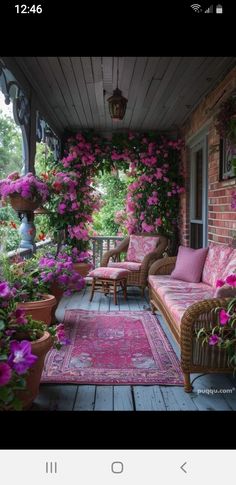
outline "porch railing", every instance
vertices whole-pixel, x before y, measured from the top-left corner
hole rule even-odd
[[[101,264],[102,259],[104,252],[116,247],[119,242],[120,241],[124,239],[124,237],[120,236],[96,236],[90,238],[90,243],[92,252],[93,262],[94,268],[99,267]]]
[[[93,264],[95,268],[100,266],[104,252],[116,247],[119,242],[125,238],[121,236],[96,236],[90,238],[90,249],[92,252],[92,256]],[[29,258],[33,255],[31,249],[18,248],[17,250],[12,251],[8,252],[8,258],[12,258],[17,255],[19,255],[24,258]],[[50,247],[50,245],[54,243],[49,239],[44,241],[36,243],[36,248],[37,250],[41,248],[46,246]]]

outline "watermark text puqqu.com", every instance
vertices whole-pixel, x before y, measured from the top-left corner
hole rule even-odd
[[[223,388],[217,389],[211,388],[199,389],[197,390],[197,394],[205,394],[209,395],[220,394],[231,394],[236,390],[234,386],[233,388]]]

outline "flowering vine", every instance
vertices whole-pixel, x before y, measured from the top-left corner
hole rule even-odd
[[[51,166],[48,174],[44,174],[50,187],[54,194],[49,204],[51,211],[51,221],[56,231],[64,229],[66,236],[66,242],[81,250],[86,249],[89,236],[89,228],[92,221],[92,215],[95,210],[99,210],[99,200],[93,188],[93,179],[99,170],[103,171],[122,170],[128,173],[132,181],[128,188],[126,204],[126,219],[125,223],[128,233],[156,231],[171,235],[176,227],[178,214],[179,195],[184,191],[183,184],[183,179],[179,172],[180,152],[184,142],[180,140],[169,140],[162,136],[157,138],[156,134],[145,135],[138,133],[115,134],[110,141],[92,133],[88,132],[71,136],[67,141],[67,145],[64,156],[60,162]]]

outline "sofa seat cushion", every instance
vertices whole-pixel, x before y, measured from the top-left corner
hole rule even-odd
[[[228,263],[229,258],[232,252],[233,252],[233,248],[229,246],[225,245],[221,245],[214,243],[210,243],[208,253],[205,262],[202,275],[202,282],[210,285],[215,287],[217,279],[222,279],[222,275]]]
[[[124,278],[128,276],[129,272],[130,271],[121,268],[117,268],[99,267],[92,271],[88,274],[89,277],[98,278],[103,279],[101,278],[115,280]]]
[[[155,250],[160,239],[159,236],[141,236],[131,235],[130,237],[129,246],[128,248],[126,260],[132,262],[137,262],[141,263],[146,255]]]
[[[141,263],[131,262],[126,261],[122,262],[110,262],[108,265],[108,267],[119,268],[128,269],[126,270],[133,271],[140,271],[141,265]]]
[[[149,283],[163,302],[174,319],[179,331],[179,329],[182,317],[186,309],[192,304],[202,300],[213,298],[215,289],[208,285],[201,282],[199,283],[194,283],[184,282],[181,280],[176,280],[167,275],[150,275],[148,278]]]

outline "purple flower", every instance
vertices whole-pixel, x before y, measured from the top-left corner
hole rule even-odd
[[[31,353],[31,344],[29,341],[25,340],[19,342],[15,340],[10,343],[10,353],[11,351],[8,361],[9,365],[19,374],[23,374],[35,363],[38,358],[38,357],[32,354]]]
[[[20,325],[24,325],[27,324],[28,321],[26,317],[26,313],[24,309],[20,308],[18,308],[10,314],[10,317],[15,320],[16,323]]]
[[[218,336],[216,335],[212,335],[209,339],[209,345],[213,345],[212,346],[217,344],[219,341],[220,340]]]
[[[0,282],[0,297],[3,298],[9,298],[7,297],[11,296],[11,290],[7,283],[6,282],[2,282],[1,284]]]
[[[3,386],[5,386],[10,381],[12,373],[12,371],[10,367],[7,363],[0,363],[0,387]]]
[[[69,276],[65,274],[61,274],[63,275],[58,276],[58,283],[64,285],[66,285],[67,284],[69,280]]]

